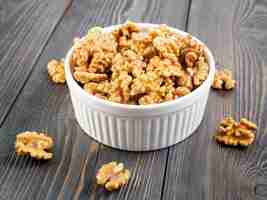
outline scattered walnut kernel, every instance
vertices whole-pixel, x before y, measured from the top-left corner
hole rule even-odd
[[[17,155],[29,155],[34,158],[47,160],[52,158],[53,154],[51,152],[47,152],[47,150],[50,150],[53,146],[53,142],[52,138],[47,135],[43,133],[41,133],[26,131],[28,132],[24,132],[20,133],[16,136],[16,140],[15,147]]]
[[[126,185],[130,177],[130,171],[127,169],[125,169],[123,163],[118,163],[114,161],[113,161],[111,162],[110,162],[101,166],[101,167],[98,171],[96,177],[97,180],[97,184],[100,185],[105,186],[105,187],[108,191],[112,191],[118,189],[123,186]]]
[[[161,25],[157,27],[142,29],[138,24],[131,22],[127,22],[111,32],[106,32],[101,28],[97,27],[89,30],[87,35],[80,39],[75,39],[74,49],[70,63],[75,80],[89,93],[95,96],[118,103],[139,105],[154,104],[170,101],[185,95],[191,92],[202,84],[206,80],[209,71],[209,67],[203,46],[197,42],[190,36],[183,36],[178,34],[166,25]]]
[[[58,83],[65,83],[65,78],[64,65],[64,61],[63,59],[59,61],[54,59],[50,61],[49,61],[47,66],[48,72],[49,75],[53,82]]]
[[[229,90],[233,89],[235,86],[236,81],[232,78],[232,72],[230,70],[226,69],[219,69],[221,70],[216,70],[214,80],[212,86],[212,88],[222,90],[222,89]]]
[[[236,146],[239,145],[243,146],[247,146],[253,142],[255,138],[255,133],[252,131],[257,129],[257,125],[242,117],[239,123],[235,121],[232,117],[227,117],[223,120],[222,120],[218,129],[217,135],[215,137],[216,141],[223,144],[228,145]]]

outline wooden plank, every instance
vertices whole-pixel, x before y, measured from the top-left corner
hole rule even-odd
[[[167,149],[159,151],[151,152],[145,152],[141,153],[129,152],[116,150],[102,145],[100,150],[98,153],[98,158],[96,166],[98,169],[104,163],[109,162],[115,160],[119,162],[123,162],[127,168],[131,170],[131,179],[128,186],[116,192],[111,193],[99,188],[94,188],[93,192],[90,194],[85,190],[81,191],[81,194],[76,195],[81,198],[89,195],[91,199],[160,199],[161,195],[162,185],[164,180],[164,176],[166,161]]]
[[[81,181],[90,177],[94,177],[94,171],[92,170],[96,161],[97,149],[97,144],[82,132],[75,120],[73,114],[72,107],[68,93],[67,87],[63,85],[56,85],[49,81],[47,75],[46,64],[48,60],[54,57],[59,58],[63,57],[67,50],[71,45],[73,37],[79,34],[80,23],[84,18],[91,19],[88,13],[92,13],[91,17],[94,17],[96,13],[101,7],[101,3],[95,4],[88,1],[72,2],[70,9],[66,12],[62,21],[57,27],[43,53],[38,61],[34,70],[31,76],[9,115],[6,119],[3,125],[4,128],[14,132],[5,138],[9,147],[1,148],[0,167],[0,197],[7,199],[53,199],[57,197],[64,199],[72,199],[73,196]],[[14,137],[14,133],[17,128],[28,130],[46,130],[51,133],[56,143],[54,151],[56,156],[52,161],[46,162],[36,162],[28,158],[17,158],[14,153],[13,147]],[[91,185],[90,179],[88,184]],[[5,149],[9,149],[10,153]],[[0,135],[4,136],[2,132]]]
[[[1,184],[0,189],[0,199],[53,199],[57,196],[63,199],[69,199],[75,191],[71,190],[79,183],[79,181],[85,173],[85,166],[89,167],[93,167],[92,163],[95,163],[97,152],[97,144],[93,145],[86,134],[81,134],[82,131],[74,119],[70,119],[58,117],[50,117],[50,120],[32,119],[28,119],[27,125],[20,124],[21,129],[28,130],[38,130],[48,132],[54,138],[55,144],[53,161],[38,161],[25,157],[16,157],[14,151],[14,143],[15,135],[18,131],[17,129],[12,127],[0,129],[1,146],[4,139],[5,143],[5,149],[1,149],[0,156],[0,167],[1,175],[0,180]],[[94,172],[90,171],[86,175]],[[63,133],[65,137],[61,137]]]
[[[83,133],[74,120],[74,116],[67,88],[62,85],[55,85],[47,80],[46,64],[49,59],[63,57],[71,45],[73,37],[83,35],[89,27],[96,24],[103,26],[123,22],[129,19],[150,22],[164,22],[180,28],[184,28],[187,12],[188,2],[184,0],[178,3],[173,0],[169,0],[164,3],[158,0],[147,2],[131,1],[108,1],[104,0],[92,1],[83,1],[75,0],[70,7],[48,43],[37,63],[35,68],[8,116],[2,127],[12,129],[18,128],[31,129],[47,129],[55,138],[57,144],[55,149],[56,159],[50,163],[34,162],[30,159],[16,158],[14,153],[7,153],[3,150],[0,160],[0,196],[15,199],[23,199],[27,198],[38,199],[126,199],[160,199],[167,156],[166,150],[156,152],[140,153],[129,153],[111,149],[103,146],[97,151],[99,147],[97,143]],[[117,192],[109,194],[96,187],[94,175],[99,166],[111,160],[119,160],[132,170],[133,176],[129,186]],[[14,139],[14,135],[9,137]]]
[[[267,35],[267,28],[266,15],[267,7],[264,1],[237,0],[215,1],[193,0],[191,6],[188,30],[194,35],[206,42],[213,52],[218,62],[233,70],[235,77],[238,81],[236,90],[229,92],[219,92],[211,91],[206,113],[202,123],[198,130],[191,137],[170,149],[163,199],[214,199],[218,200],[233,199],[267,199],[266,192],[267,187],[266,182],[267,173],[266,162],[266,124],[266,83],[267,71],[266,64],[267,60],[266,53],[266,45],[264,41]],[[219,121],[226,115],[231,115],[237,118],[246,117],[256,122],[259,126],[257,133],[256,142],[246,149],[225,148],[218,144],[212,139]]]
[[[55,1],[45,0],[38,0],[34,1],[28,0],[23,0],[19,1],[13,0],[0,2],[0,46],[1,44],[0,53],[0,72],[1,76],[0,83],[0,125],[5,117],[20,91],[32,70],[34,65],[47,42],[50,36],[66,9],[70,4],[72,0],[59,0]]]

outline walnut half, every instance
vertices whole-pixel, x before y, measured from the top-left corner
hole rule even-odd
[[[41,133],[26,131],[28,132],[24,132],[20,133],[16,136],[16,140],[15,147],[17,155],[29,155],[34,158],[47,160],[52,158],[53,154],[51,152],[46,151],[49,150],[53,147],[53,142],[52,138],[47,135],[43,133]]]
[[[59,61],[54,59],[50,61],[49,61],[47,65],[48,74],[51,79],[54,83],[65,83],[65,78],[64,65],[64,61],[63,59]]]
[[[216,70],[213,83],[212,82],[212,87],[213,89],[222,90],[230,90],[234,88],[236,83],[232,76],[232,72],[230,70],[226,69],[219,69],[221,70]]]
[[[118,163],[114,161],[113,161],[111,162],[110,162],[101,166],[101,167],[97,173],[96,177],[97,181],[97,184],[100,185],[105,186],[105,187],[108,191],[112,191],[118,189],[123,186],[126,185],[130,177],[130,171],[127,169],[125,169],[123,163]]]
[[[218,129],[217,136],[216,134],[215,138],[218,143],[222,143],[226,145],[238,146],[239,145],[243,146],[247,146],[253,142],[255,138],[255,134],[253,130],[257,129],[257,125],[242,117],[239,123],[235,121],[232,117],[227,117],[223,120],[222,120]]]

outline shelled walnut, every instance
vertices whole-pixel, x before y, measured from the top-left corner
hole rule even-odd
[[[216,141],[223,144],[228,145],[236,146],[239,145],[243,146],[247,146],[253,142],[255,138],[255,133],[252,131],[257,129],[257,125],[252,122],[242,117],[239,123],[235,121],[232,117],[227,117],[223,120],[222,120],[218,129],[217,135],[215,137]]]
[[[96,177],[97,181],[97,184],[100,185],[105,186],[105,187],[108,191],[112,191],[118,189],[123,186],[126,185],[130,177],[130,171],[127,169],[125,169],[123,163],[118,163],[115,161],[111,161],[113,162],[110,162],[101,166],[101,167],[97,173]]]
[[[17,155],[29,155],[34,158],[47,160],[52,158],[53,154],[51,152],[47,152],[53,147],[53,142],[52,138],[47,135],[43,133],[40,133],[27,131],[25,132],[20,133],[16,136],[16,140],[15,147]]]
[[[133,22],[129,22],[119,26],[110,32],[99,27],[95,27],[89,30],[88,34],[81,38],[74,41],[74,49],[70,61],[70,65],[73,70],[74,79],[90,94],[103,99],[123,104],[145,105],[150,104],[156,104],[174,100],[190,93],[197,88],[207,79],[209,71],[208,59],[205,53],[205,46],[199,43],[190,35],[185,36],[181,35],[166,25],[161,25],[154,27],[144,28]],[[99,89],[104,87],[105,91]]]
[[[65,78],[64,65],[64,61],[63,59],[59,61],[54,59],[50,61],[49,61],[47,65],[48,74],[52,81],[56,83],[65,83]]]
[[[226,69],[219,69],[221,70],[216,70],[214,80],[212,86],[212,88],[221,90],[225,89],[226,90],[230,90],[234,88],[236,83],[232,76],[232,72],[230,70]]]

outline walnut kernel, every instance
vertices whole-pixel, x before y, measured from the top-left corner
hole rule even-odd
[[[47,160],[52,158],[53,154],[51,152],[47,152],[53,147],[53,142],[52,138],[47,135],[43,133],[41,133],[26,131],[28,132],[23,132],[18,134],[16,137],[16,141],[15,146],[17,155],[29,155],[34,158],[39,159],[43,159]]]
[[[105,187],[108,191],[112,191],[118,189],[123,186],[126,185],[130,177],[130,171],[127,169],[125,169],[123,163],[118,163],[114,161],[111,162],[103,165],[101,167],[98,171],[96,177],[98,186],[99,185],[105,186]]]
[[[65,78],[64,65],[64,61],[63,59],[59,61],[54,59],[50,61],[49,61],[47,66],[48,74],[52,80],[53,82],[58,83],[65,83]]]
[[[255,134],[253,130],[257,129],[257,125],[244,118],[241,119],[239,123],[235,121],[232,117],[227,117],[223,120],[222,120],[218,129],[217,135],[215,137],[216,141],[223,144],[228,145],[236,146],[239,145],[243,146],[247,146],[253,142],[255,138]]]
[[[236,83],[236,82],[232,77],[232,72],[230,70],[226,69],[219,69],[221,70],[216,70],[214,80],[212,86],[212,88],[221,90],[225,89],[226,90],[230,90],[234,88]]]

